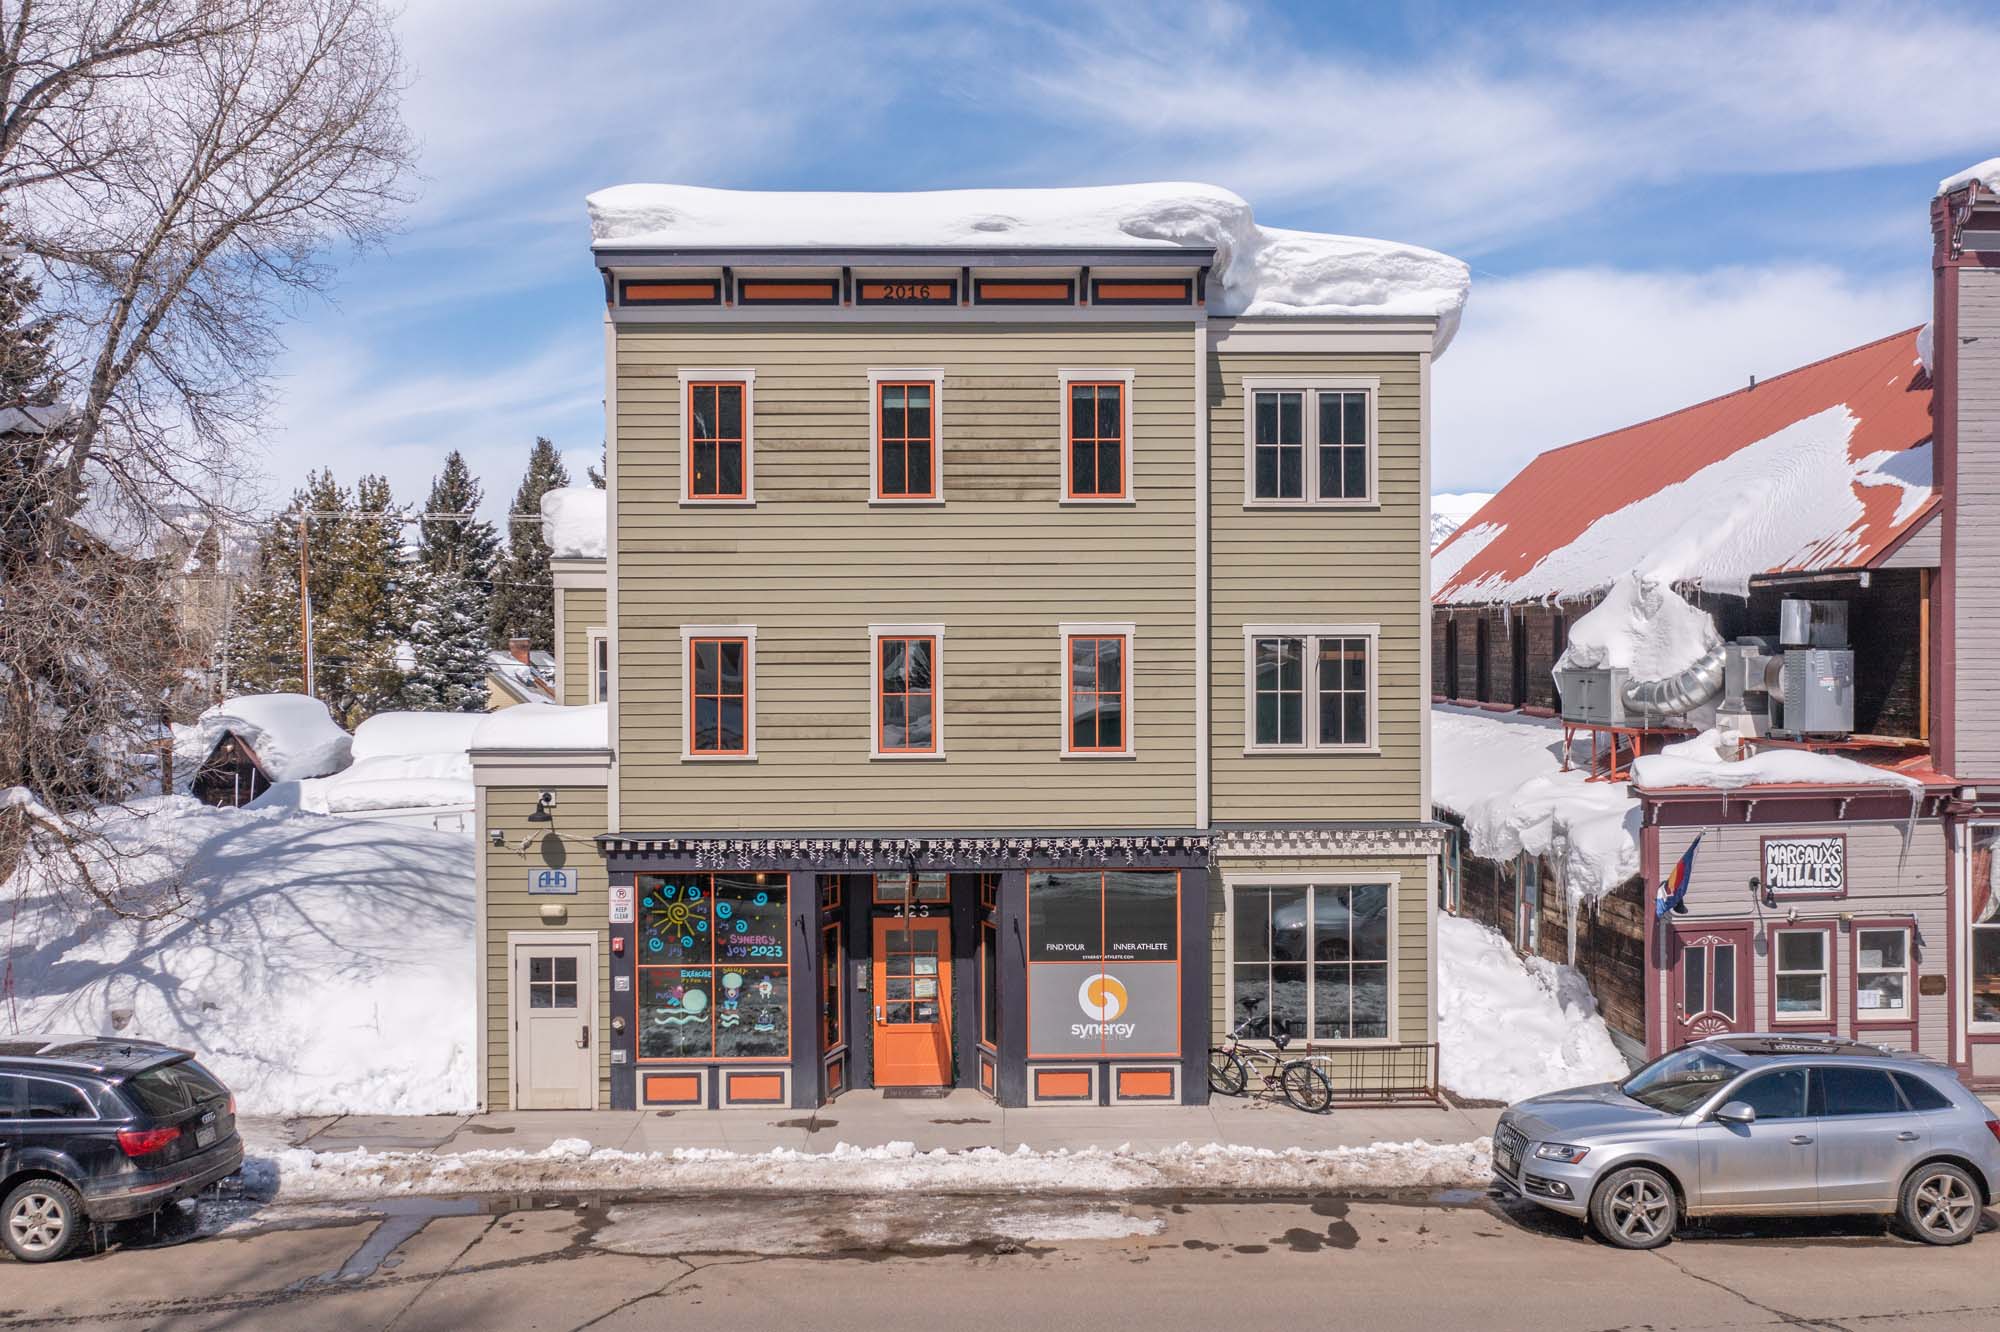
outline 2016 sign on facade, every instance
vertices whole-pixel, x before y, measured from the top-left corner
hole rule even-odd
[[[1846,893],[1845,837],[1841,834],[1765,837],[1762,842],[1763,882],[1767,891],[1775,896],[1845,897]]]

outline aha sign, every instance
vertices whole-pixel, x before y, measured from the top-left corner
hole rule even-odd
[[[545,895],[574,895],[578,889],[577,871],[569,869],[545,868],[527,871],[528,890],[530,894]]]

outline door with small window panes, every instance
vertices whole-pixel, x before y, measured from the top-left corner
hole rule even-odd
[[[513,948],[513,1109],[594,1109],[596,1105],[596,989],[592,946],[586,943],[519,943]]]
[[[1669,1035],[1675,1045],[1727,1033],[1753,1029],[1748,966],[1752,955],[1748,927],[1705,925],[1674,929],[1672,936],[1672,1015]]]

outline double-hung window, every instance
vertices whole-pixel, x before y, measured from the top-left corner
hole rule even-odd
[[[1372,378],[1278,381],[1245,378],[1245,504],[1251,506],[1288,505],[1369,506],[1377,503],[1377,400],[1380,382]]]
[[[1252,752],[1317,752],[1366,751],[1376,749],[1376,665],[1379,627],[1374,625],[1322,626],[1250,625],[1244,626],[1248,749]]]
[[[942,499],[941,403],[943,376],[939,369],[918,370],[871,370],[870,377],[872,400],[873,474],[871,498],[878,503],[933,503]]]
[[[593,704],[607,702],[610,692],[610,667],[608,631],[602,628],[592,628],[587,631],[588,666],[587,701]]]
[[[1248,1036],[1268,1040],[1281,1028],[1296,1038],[1322,1040],[1383,1040],[1389,1038],[1391,1018],[1390,953],[1394,883],[1236,884],[1229,885],[1231,1027],[1249,1019]]]
[[[878,758],[943,757],[941,698],[943,625],[870,625],[873,648],[873,756]]]
[[[1856,1000],[1854,1017],[1857,1022],[1906,1021],[1911,1017],[1911,930],[1904,926],[1857,927],[1854,931]]]
[[[1123,503],[1133,499],[1131,480],[1131,371],[1066,370],[1059,373],[1063,418],[1063,500],[1068,503]]]
[[[685,626],[683,630],[685,673],[686,758],[723,758],[746,759],[755,757],[755,629],[749,626]]]
[[[1821,927],[1773,930],[1773,1001],[1776,1019],[1781,1022],[1830,1018],[1832,1014],[1831,1000],[1829,932]]]
[[[1131,698],[1133,626],[1129,624],[1065,624],[1060,627],[1064,676],[1062,754],[1067,757],[1129,757],[1134,753]]]
[[[1967,919],[1970,925],[1970,1015],[1976,1031],[1987,1032],[2000,1031],[2000,892],[2000,877],[1995,874],[1996,851],[2000,851],[2000,824],[1984,823],[1971,826],[1965,866]]]
[[[685,439],[683,502],[750,502],[753,498],[753,464],[752,393],[755,373],[745,370],[683,370],[680,375]]]

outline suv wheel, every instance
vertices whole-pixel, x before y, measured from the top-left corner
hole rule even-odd
[[[1963,1169],[1940,1161],[1920,1166],[1907,1177],[1901,1190],[1898,1215],[1906,1229],[1921,1241],[1935,1245],[1949,1245],[1967,1242],[1978,1229],[1982,1209],[1978,1187]]]
[[[1589,1209],[1591,1221],[1601,1237],[1617,1247],[1636,1250],[1657,1248],[1672,1239],[1678,1224],[1678,1203],[1671,1183],[1658,1172],[1646,1167],[1627,1167],[1608,1175],[1594,1191]]]
[[[70,1251],[82,1237],[85,1223],[80,1196],[68,1185],[54,1179],[31,1179],[12,1189],[0,1208],[0,1242],[18,1259],[25,1262],[46,1262],[60,1259]]]

